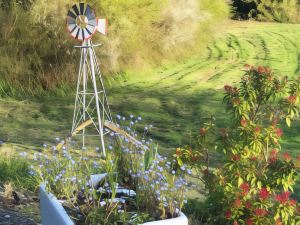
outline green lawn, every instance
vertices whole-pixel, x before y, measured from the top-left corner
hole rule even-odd
[[[237,82],[243,73],[242,69],[245,63],[269,66],[280,76],[286,75],[290,77],[296,77],[300,72],[300,25],[271,23],[243,22],[231,22],[226,32],[222,33],[214,44],[209,46],[202,57],[195,57],[184,62],[170,64],[151,72],[138,73],[134,72],[129,72],[122,76],[107,82],[107,90],[112,110],[114,114],[118,113],[127,116],[131,114],[142,116],[145,124],[153,124],[152,135],[165,150],[174,148],[191,142],[191,138],[198,130],[204,120],[212,114],[217,118],[217,125],[222,126],[226,125],[227,116],[221,103],[224,84],[231,84]],[[64,137],[70,131],[74,95],[65,98],[43,96],[22,101],[7,99],[0,99],[0,138],[12,142],[37,146],[58,136]],[[300,122],[296,121],[289,130],[285,130],[284,149],[290,152],[295,156],[300,153],[298,146],[300,145]]]
[[[224,84],[231,84],[237,82],[243,73],[242,69],[245,63],[270,66],[279,76],[286,75],[292,77],[298,75],[300,63],[300,25],[269,23],[245,22],[231,22],[227,31],[220,35],[216,42],[208,47],[203,57],[195,57],[179,63],[168,65],[151,72],[137,73],[127,73],[121,78],[110,80],[107,89],[112,110],[116,114],[128,115],[132,113],[143,117],[146,124],[153,124],[152,134],[164,148],[170,148],[189,143],[191,134],[197,132],[204,119],[212,114],[218,118],[218,124],[222,126],[226,120],[223,107],[221,103]],[[38,145],[53,139],[57,136],[64,136],[69,132],[72,118],[73,95],[64,98],[40,96],[42,97],[19,101],[11,99],[0,99],[0,138],[8,141],[33,145]],[[287,132],[294,143],[286,141],[289,150],[296,150],[299,142],[296,136],[298,124],[296,124]]]

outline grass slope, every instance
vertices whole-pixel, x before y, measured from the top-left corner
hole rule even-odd
[[[300,25],[267,23],[243,22],[232,22],[225,33],[213,44],[207,48],[206,57],[193,58],[181,63],[169,65],[151,72],[137,73],[127,73],[121,78],[111,80],[107,86],[110,104],[113,112],[127,116],[131,114],[143,116],[146,124],[153,124],[152,135],[166,151],[185,144],[189,144],[203,122],[212,114],[216,117],[218,126],[224,126],[228,118],[221,103],[224,84],[231,84],[237,82],[243,73],[242,71],[244,63],[269,66],[280,76],[287,75],[291,77],[297,76],[300,71]],[[42,97],[21,101],[6,99],[0,100],[0,138],[12,142],[24,143],[30,145],[40,145],[46,141],[52,140],[57,136],[65,137],[69,130],[71,125],[74,96],[64,98],[41,96]],[[290,129],[285,129],[284,151],[288,151],[295,156],[299,154],[300,137],[299,132],[300,124],[297,120]]]
[[[137,73],[126,73],[124,77],[112,80],[108,86],[109,99],[113,112],[125,115],[133,114],[140,115],[149,123],[154,124],[153,134],[161,143],[165,147],[174,147],[189,143],[189,138],[192,133],[196,132],[203,122],[203,118],[207,118],[212,114],[222,119],[219,124],[224,124],[226,117],[221,103],[224,84],[232,84],[239,80],[245,63],[266,65],[271,67],[280,75],[296,76],[300,69],[300,41],[298,37],[300,33],[300,25],[246,22],[233,22],[225,33],[213,44],[207,48],[206,56],[187,60],[183,63],[169,65],[153,72]],[[15,142],[21,142],[33,145],[39,144],[57,136],[65,136],[71,126],[73,98],[75,97],[71,95],[63,98],[42,96],[37,98],[20,101],[5,99],[0,100],[0,138]],[[296,132],[297,125],[287,133],[291,136]],[[291,144],[287,144],[290,149],[295,149]],[[294,142],[296,147],[297,138],[293,137]]]
[[[213,113],[220,120],[218,125],[224,125],[226,118],[224,108],[221,104],[224,84],[230,84],[238,82],[242,74],[242,70],[245,63],[269,66],[280,76],[286,75],[293,78],[299,74],[300,46],[300,40],[296,37],[300,34],[299,25],[264,23],[243,22],[236,23],[221,37],[207,49],[207,57],[189,60],[185,63],[169,67],[159,71],[155,74],[139,76],[129,75],[118,85],[113,85],[110,89],[110,98],[115,111],[128,112],[141,112],[146,119],[154,123],[157,128],[154,132],[158,139],[172,147],[189,142],[189,134],[198,130],[204,118]],[[290,138],[286,139],[287,150],[298,150],[299,139],[297,135],[299,124],[295,123],[292,129],[285,131],[293,139],[293,143],[289,142]]]

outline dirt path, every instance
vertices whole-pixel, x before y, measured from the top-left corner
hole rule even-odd
[[[0,207],[0,225],[37,225],[33,220],[28,218],[22,214],[16,211],[5,209],[1,209]]]
[[[23,195],[19,193],[18,196],[18,201],[17,201],[12,197],[3,197],[5,196],[2,191],[1,193],[0,191],[0,225],[37,225],[36,221],[40,221],[39,210],[39,202],[36,196],[32,196],[31,195],[30,200],[25,199]]]

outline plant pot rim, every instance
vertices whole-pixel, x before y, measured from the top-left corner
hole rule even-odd
[[[174,218],[162,220],[155,221],[143,223],[142,225],[188,225],[188,220],[184,213],[182,212],[178,213],[180,214],[179,216]]]

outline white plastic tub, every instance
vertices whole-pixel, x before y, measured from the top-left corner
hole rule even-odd
[[[74,225],[74,223],[70,218],[63,207],[62,206],[57,199],[53,194],[47,192],[44,185],[40,185],[39,192],[40,190],[40,209],[41,219],[42,225]]]
[[[47,192],[44,185],[40,185],[40,210],[41,215],[42,225],[74,225],[74,223],[67,214],[65,210],[57,199],[53,194]],[[188,220],[186,216],[180,211],[180,216],[175,218],[150,222],[145,223],[140,225],[188,225]],[[106,174],[99,174],[95,175],[92,175],[90,182],[91,186],[96,186],[100,181],[106,177]]]

